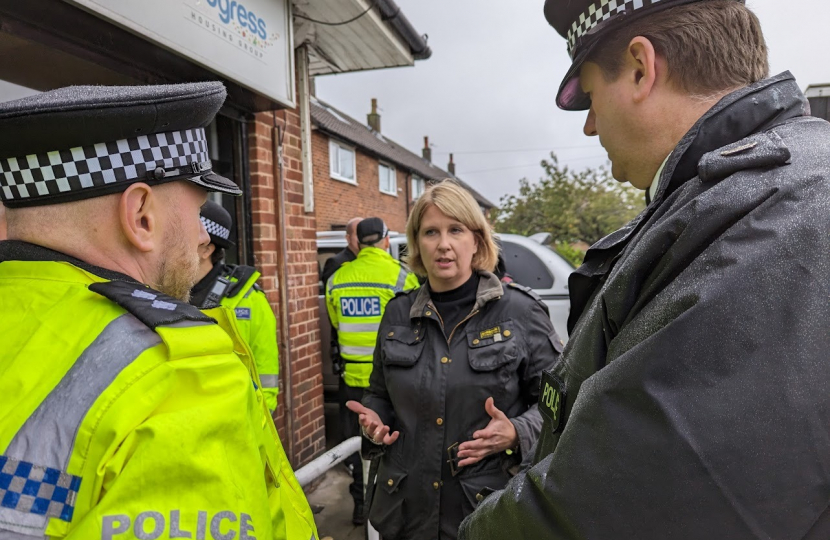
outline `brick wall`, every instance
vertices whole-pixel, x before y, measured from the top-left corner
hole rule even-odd
[[[379,192],[379,159],[356,150],[356,166],[357,186],[331,178],[329,159],[329,136],[315,129],[312,135],[314,189],[315,199],[315,211],[317,218],[317,230],[324,231],[332,230],[334,226],[344,226],[349,219],[356,216],[367,217],[382,217],[391,231],[404,232],[407,215],[406,196],[408,192],[409,177],[406,171],[396,168],[398,195],[394,196]]]
[[[298,467],[306,463],[325,449],[325,437],[318,301],[318,276],[316,258],[316,223],[314,215],[304,213],[299,117],[295,110],[258,113],[248,127],[256,266],[262,273],[261,282],[279,322],[280,296],[278,278],[278,255],[281,245],[279,234],[280,207],[277,191],[279,183],[275,177],[272,134],[275,123],[284,128],[284,185],[285,189],[290,353],[292,377],[287,381],[286,353],[280,349],[280,395],[275,420],[286,451],[290,449],[287,438],[287,388],[290,383],[293,392],[294,466]]]

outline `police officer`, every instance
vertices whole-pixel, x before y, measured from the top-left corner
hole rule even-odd
[[[233,223],[230,213],[217,203],[208,200],[202,208],[200,218],[210,237],[210,243],[200,248],[200,281],[193,287],[190,303],[202,309],[210,309],[221,305],[233,310],[237,327],[243,339],[251,349],[262,389],[268,408],[272,413],[276,410],[279,387],[279,361],[276,337],[277,323],[266,295],[256,283],[260,273],[250,266],[224,264],[225,249],[233,246],[229,239]]]
[[[505,490],[487,498],[461,527],[461,538],[483,540],[500,538],[731,539],[785,538],[816,539],[830,537],[830,469],[826,466],[830,448],[830,363],[826,360],[830,344],[830,169],[830,123],[809,116],[809,105],[789,72],[768,78],[767,48],[756,16],[738,0],[546,0],[545,16],[567,42],[573,64],[561,84],[556,103],[565,110],[587,110],[585,135],[599,136],[608,152],[615,178],[650,192],[650,205],[630,223],[591,247],[582,266],[570,277],[570,339],[558,364],[543,377],[539,408],[546,415],[533,467],[515,477]]]
[[[408,271],[388,253],[389,246],[388,229],[382,219],[373,216],[357,223],[356,232],[360,250],[356,259],[341,266],[328,281],[326,289],[327,308],[332,325],[337,331],[340,353],[344,363],[340,384],[340,402],[341,427],[344,438],[360,435],[358,417],[344,405],[349,400],[361,401],[364,388],[368,387],[378,329],[387,303],[398,293],[419,287],[416,276]],[[353,471],[353,481],[349,488],[354,502],[353,522],[358,525],[365,522],[363,503],[363,473],[360,458],[355,454],[346,460]]]
[[[198,214],[209,190],[239,195],[236,184],[212,172],[205,131],[227,94],[221,82],[135,87],[68,87],[0,105],[0,198],[7,209],[9,240],[0,243],[0,396],[0,538],[126,539],[131,538],[315,538],[312,514],[284,454],[261,392],[255,384],[253,363],[225,311],[219,308],[206,315],[186,302],[198,275],[198,248],[210,241]]]

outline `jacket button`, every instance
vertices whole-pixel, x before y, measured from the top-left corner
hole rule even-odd
[[[448,363],[448,361],[449,361],[447,357],[442,357],[441,359],[441,363],[444,364]]]
[[[387,482],[387,485],[391,487],[392,486],[394,485],[394,480],[390,478]]]
[[[426,311],[425,314],[427,316],[431,316],[432,314],[432,312],[430,311]]]
[[[438,483],[437,481],[433,483],[433,488],[436,490],[438,490],[440,487],[439,481]]]
[[[415,329],[414,332],[416,335],[420,332],[419,331],[418,329]]]
[[[476,499],[476,501],[481,502],[484,498],[484,497],[481,493],[477,493],[475,497]]]
[[[394,331],[390,331],[387,335],[389,337],[393,337],[394,335]]]
[[[480,342],[480,340],[478,339],[474,339],[472,342],[473,345],[478,345]]]
[[[511,331],[509,330],[505,330],[503,333],[503,334],[505,337],[509,337],[511,335]]]
[[[436,424],[440,426],[443,425],[443,421],[444,422],[442,418],[437,418],[436,423]]]

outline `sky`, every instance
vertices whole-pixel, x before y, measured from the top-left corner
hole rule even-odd
[[[321,76],[316,79],[317,96],[355,118],[365,119],[372,98],[378,98],[384,135],[418,153],[423,146],[423,136],[429,136],[434,163],[446,169],[449,153],[454,153],[457,175],[497,205],[502,195],[518,193],[519,179],[537,180],[543,175],[539,162],[554,151],[562,164],[579,169],[607,164],[605,153],[597,139],[582,135],[586,112],[562,112],[553,103],[561,78],[570,64],[564,40],[548,25],[542,14],[543,0],[395,0],[418,32],[427,34],[433,57],[409,67],[350,74]],[[810,84],[830,82],[830,64],[824,56],[830,5],[827,0],[746,0],[747,5],[759,16],[770,51],[771,75],[790,69],[803,90]]]

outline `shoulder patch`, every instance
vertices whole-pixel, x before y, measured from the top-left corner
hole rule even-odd
[[[201,312],[198,308],[152,289],[148,287],[124,281],[110,281],[88,285],[89,290],[107,298],[125,309],[150,328],[154,328],[184,321],[215,323],[215,320]]]
[[[529,287],[520,284],[515,282],[511,282],[507,284],[507,287],[517,290],[528,296],[532,297],[544,310],[549,316],[549,311],[547,306],[542,299],[534,290]]]

